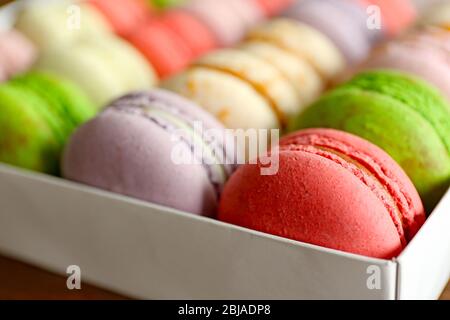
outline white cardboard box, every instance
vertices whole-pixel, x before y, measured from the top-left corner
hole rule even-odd
[[[241,228],[95,189],[45,175],[33,173],[0,164],[0,253],[22,260],[63,275],[69,265],[77,265],[81,268],[82,280],[135,298],[185,299],[436,299],[450,278],[450,191],[445,197],[401,256],[393,260],[381,260],[350,254],[289,240]],[[379,276],[380,289],[367,284],[377,284],[375,277]]]

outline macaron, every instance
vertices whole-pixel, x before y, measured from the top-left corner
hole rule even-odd
[[[148,19],[150,18],[152,12],[150,8],[144,0],[117,0],[113,1],[107,0],[89,0],[89,3],[103,14],[106,19],[111,25],[113,30],[119,35],[124,36],[135,30]]]
[[[324,36],[313,29],[294,20],[283,19],[273,21],[258,27],[252,31],[244,44],[235,49],[224,49],[210,53],[192,64],[186,71],[168,79],[162,83],[163,87],[182,95],[196,102],[206,110],[214,115],[228,128],[241,129],[261,129],[284,128],[290,119],[318,95],[325,86],[328,79],[337,74],[345,64],[337,48]],[[318,55],[317,50],[323,52]]]
[[[292,84],[284,76],[278,69],[266,61],[252,54],[242,50],[230,49],[224,49],[212,53],[201,58],[194,65],[193,69],[198,68],[199,70],[208,69],[230,75],[245,82],[259,95],[265,100],[272,114],[276,116],[278,124],[287,124],[288,117],[297,113],[301,102],[300,98]],[[223,114],[227,114],[232,118],[233,108],[219,110]],[[208,88],[214,86],[213,81],[209,85],[204,83],[204,88]],[[229,99],[218,102],[227,105]],[[191,91],[194,95],[197,88],[193,87]],[[242,108],[245,104],[239,104],[236,107]],[[189,89],[189,80],[187,84],[187,89]],[[230,91],[229,95],[234,95]],[[182,83],[182,87],[186,87]]]
[[[95,110],[92,104],[80,89],[73,84],[51,74],[34,72],[28,73],[0,85],[0,107],[2,111],[0,117],[0,161],[20,167],[44,173],[59,174],[59,164],[62,151],[67,139],[77,126],[94,116]]]
[[[211,51],[217,47],[216,39],[213,33],[209,30],[207,26],[198,19],[192,15],[183,10],[169,10],[161,14],[159,18],[161,22],[179,36],[190,49],[193,58],[196,58],[207,52]]]
[[[144,90],[153,87],[157,81],[156,73],[140,52],[124,41],[114,36],[104,37],[97,39],[85,39],[69,45],[43,51],[36,64],[36,69],[52,72],[70,80],[81,87],[99,109],[114,99],[133,90]]]
[[[429,2],[427,6],[423,11],[424,12],[421,18],[421,24],[424,25],[440,27],[450,31],[450,2],[446,0],[442,0],[440,1],[433,1]]]
[[[398,162],[412,180],[421,196],[426,208],[430,213],[450,186],[450,105],[435,88],[420,80],[405,74],[387,71],[372,71],[357,75],[354,79],[324,96],[293,121],[291,126],[292,130],[315,127],[340,129],[364,138],[384,149],[390,156]]]
[[[358,0],[363,7],[367,9],[371,6],[375,6],[380,10],[381,18],[381,28],[387,37],[393,37],[398,35],[404,31],[414,23],[418,14],[411,0]],[[372,14],[377,13],[377,11],[368,10],[367,12]]]
[[[214,0],[190,0],[183,8],[199,19],[208,26],[211,31],[215,36],[219,45],[224,47],[228,47],[233,45],[240,41],[245,34],[250,24],[257,23],[262,16],[261,10],[259,12],[257,7],[250,6],[250,4],[243,0],[218,1]]]
[[[277,157],[279,166],[277,173],[270,175],[262,175],[261,170],[264,166],[260,163],[240,166],[227,183],[221,198],[218,218],[222,221],[263,232],[324,247],[377,258],[390,259],[397,256],[414,236],[425,221],[425,213],[419,196],[413,185],[404,172],[385,152],[367,141],[350,134],[330,129],[310,129],[297,132],[282,139],[278,148],[272,151],[271,157]]]
[[[444,2],[448,0],[411,0],[414,5],[418,11],[419,13],[420,11],[422,16],[423,14],[423,10],[427,10],[431,8],[433,6]]]
[[[150,6],[161,9],[165,9],[183,4],[187,0],[147,0],[147,2]]]
[[[267,17],[271,17],[277,15],[287,8],[296,1],[294,0],[252,0],[248,1],[251,2],[262,10]]]
[[[420,77],[434,85],[444,94],[450,99],[450,32],[436,28],[426,28],[416,30],[401,38],[384,44],[375,50],[367,61],[360,66],[359,70],[374,69],[393,69],[408,73]]]
[[[127,40],[132,44],[145,56],[147,60],[155,69],[160,78],[165,78],[179,71],[184,68],[195,58],[195,54],[191,49],[186,41],[182,39],[180,35],[176,33],[174,29],[161,22],[160,20],[152,19],[142,26],[136,31],[128,36]]]
[[[104,111],[91,121],[79,128],[73,136],[65,151],[63,161],[63,175],[68,179],[106,190],[199,215],[213,216],[216,212],[219,196],[225,182],[234,169],[228,157],[234,155],[234,144],[230,143],[226,132],[219,122],[200,108],[186,99],[162,90],[131,93],[113,102]]]
[[[110,24],[101,13],[86,2],[80,2],[66,0],[62,1],[42,1],[28,2],[17,15],[16,28],[28,37],[38,48],[43,50],[53,47],[59,47],[76,41],[81,38],[99,39],[111,33],[112,29]]]
[[[276,45],[277,44],[256,40],[243,42],[238,48],[244,51],[252,54],[264,60],[279,70],[282,75],[288,80],[295,89],[301,101],[297,108],[301,108],[307,105],[318,97],[323,90],[325,85],[318,73],[305,59],[299,59],[298,55],[295,54]]]
[[[246,39],[252,41],[262,41],[272,43],[284,49],[297,55],[299,58],[304,59],[311,64],[321,77],[326,81],[340,74],[345,67],[345,61],[343,56],[337,47],[329,38],[319,31],[307,25],[291,19],[284,18],[280,18],[261,25],[251,30],[247,35]]]
[[[318,30],[328,37],[340,50],[349,64],[355,64],[366,58],[370,51],[377,32],[372,31],[367,28],[367,16],[362,7],[351,1],[333,0],[323,0],[319,1],[311,0],[305,0],[298,2],[286,11],[286,16],[302,22]]]
[[[13,30],[0,32],[0,81],[3,81],[17,74],[25,71],[31,67],[37,56],[37,51],[35,47],[24,35],[17,31]]]

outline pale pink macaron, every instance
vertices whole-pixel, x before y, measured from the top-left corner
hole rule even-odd
[[[217,41],[220,46],[226,47],[234,45],[241,40],[246,33],[250,25],[259,21],[262,16],[262,12],[256,6],[252,6],[248,3],[242,0],[229,0],[225,1],[207,0],[192,0],[183,8],[205,23],[216,37]]]
[[[2,32],[0,32],[0,80],[4,80],[9,78],[28,69],[34,62],[37,56],[37,51],[33,44],[23,35],[17,31],[13,30]]]
[[[405,72],[419,77],[431,83],[441,90],[446,96],[450,98],[450,32],[437,28],[426,28],[414,32],[402,38],[386,43],[373,52],[369,60],[358,70],[365,69],[393,69]]]

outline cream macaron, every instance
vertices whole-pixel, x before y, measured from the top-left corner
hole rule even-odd
[[[157,81],[156,73],[139,51],[124,41],[114,36],[106,36],[99,39],[84,39],[69,45],[44,51],[39,58],[35,68],[55,73],[78,84],[88,95],[98,108],[102,107],[113,99],[131,91],[148,89],[156,85]]]
[[[50,47],[64,45],[85,37],[98,39],[105,35],[112,33],[112,27],[104,17],[99,12],[86,2],[72,1],[67,0],[57,1],[39,1],[27,3],[18,14],[16,24],[16,28],[27,36],[39,49],[44,50]]]
[[[289,19],[277,19],[257,27],[248,34],[246,41],[235,49],[225,49],[210,53],[192,64],[188,70],[165,81],[163,87],[183,95],[195,101],[206,110],[213,114],[229,128],[252,128],[261,129],[284,128],[290,118],[302,111],[304,107],[319,95],[330,80],[338,75],[344,69],[345,61],[338,48],[326,37],[311,27]]]

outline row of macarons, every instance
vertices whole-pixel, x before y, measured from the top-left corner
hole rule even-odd
[[[29,73],[0,85],[1,117],[0,160],[4,162],[31,169],[61,175],[68,180],[191,213],[212,217],[244,227],[321,246],[379,258],[392,258],[399,254],[420,228],[450,185],[450,105],[435,87],[408,74],[382,70],[364,72],[326,94],[293,121],[289,132],[270,153],[268,164],[266,157],[238,166],[233,162],[241,146],[217,119],[193,102],[172,92],[158,89],[130,93],[112,102],[99,114],[83,93],[75,86],[51,74]],[[276,167],[270,174],[262,174],[268,165]]]
[[[375,43],[385,35],[394,34],[407,27],[414,19],[414,9],[409,1],[397,0],[388,3],[381,1],[383,16],[384,33],[377,30],[369,30],[366,25],[367,15],[364,9],[370,3],[358,0],[292,1],[237,0],[227,1],[199,0],[186,2],[184,7],[167,11],[149,18],[151,12],[137,0],[108,1],[104,0],[90,0],[78,4],[81,9],[82,23],[80,29],[66,24],[75,22],[67,19],[67,4],[61,3],[26,5],[19,14],[16,28],[28,37],[40,49],[35,67],[62,75],[83,87],[97,106],[101,107],[111,100],[131,90],[147,89],[155,85],[160,78],[165,78],[187,67],[189,63],[214,48],[232,45],[244,36],[245,32],[264,17],[275,13],[290,4],[294,3],[285,14],[304,25],[305,32],[291,32],[283,36],[285,40],[298,46],[303,42],[314,47],[317,41],[321,55],[332,56],[332,74],[325,74],[321,86],[348,64],[352,65],[364,58]],[[311,94],[314,99],[317,95],[317,78],[313,75],[310,80]],[[114,35],[113,30],[127,40],[123,41]],[[328,23],[330,11],[335,22]],[[307,81],[311,72],[302,75]],[[403,16],[400,24],[393,23]],[[29,55],[29,61],[33,61],[34,55]],[[323,37],[328,44],[323,47]],[[377,4],[377,0],[371,2]]]
[[[114,101],[97,116],[76,130],[67,143],[61,162],[62,177],[75,182],[191,213],[211,217],[246,228],[320,246],[378,258],[390,259],[397,256],[414,237],[450,185],[450,105],[435,87],[411,75],[394,71],[372,70],[357,75],[351,80],[326,94],[293,121],[288,133],[267,154],[239,166],[234,162],[241,147],[234,136],[216,118],[188,99],[172,92],[160,89],[131,93]]]
[[[35,69],[50,71],[60,75],[76,83],[84,89],[99,109],[112,99],[132,90],[147,89],[156,85],[159,79],[184,67],[193,59],[208,51],[226,44],[220,42],[221,34],[230,32],[230,36],[236,40],[253,24],[287,6],[292,1],[288,0],[267,1],[263,0],[238,0],[219,2],[228,9],[219,9],[215,1],[204,0],[188,1],[183,9],[166,10],[158,13],[152,13],[142,0],[122,0],[118,1],[98,0],[87,1],[54,1],[26,3],[18,11],[15,27],[16,31],[2,33],[2,46],[7,46],[12,58],[4,61],[5,68],[11,68],[9,60],[13,59],[18,66],[2,76],[2,80],[33,65]],[[72,13],[81,16],[80,26],[76,26],[77,21],[71,18]],[[228,21],[232,18],[240,17],[240,23]],[[73,11],[71,4],[76,4],[80,12]],[[226,13],[229,18],[227,22],[220,16]],[[242,16],[236,15],[237,11],[247,12]],[[221,25],[213,26],[214,21],[220,21]],[[13,56],[17,52],[19,57]],[[125,40],[116,35],[121,35]]]
[[[208,165],[175,165],[170,158],[173,142],[167,141],[172,135],[171,129],[189,126],[195,119],[212,128],[223,128],[216,120],[193,104],[180,97],[163,91],[131,94],[115,101],[98,116],[77,131],[68,145],[63,162],[63,176],[75,181],[197,214],[215,215],[220,198],[219,219],[242,226],[298,240],[355,253],[387,258],[397,255],[417,231],[425,218],[421,201],[409,179],[413,181],[429,213],[449,186],[449,105],[436,89],[408,75],[378,71],[363,74],[328,94],[290,121],[289,131],[313,127],[324,127],[342,130],[338,132],[323,129],[302,131],[282,140],[280,155],[280,170],[277,175],[262,177],[254,165],[241,166],[233,176],[234,166]],[[81,123],[92,117],[96,111],[79,90],[56,76],[34,73],[14,79],[0,88],[3,104],[10,104],[3,115],[2,127],[6,129],[1,151],[3,161],[20,165],[19,160],[50,167],[54,172],[58,170],[59,156],[69,135]],[[228,64],[226,56],[239,50],[234,49],[215,53],[204,68],[214,70],[222,63]],[[185,141],[187,153],[200,139],[191,132]],[[430,29],[416,32],[444,35],[444,30]],[[251,88],[266,99],[266,93],[251,82]],[[219,71],[238,78],[242,76],[221,67]],[[249,74],[246,82],[262,80]],[[358,135],[368,140],[361,140],[342,131]],[[274,24],[286,24],[287,20],[276,20]],[[281,48],[269,42],[270,50]],[[298,219],[300,212],[311,214]],[[415,70],[403,70],[420,76]],[[205,109],[205,100],[197,101]],[[432,42],[423,42],[433,49]]]
[[[160,77],[166,77],[182,69],[191,61],[206,52],[218,47],[232,45],[241,39],[248,28],[258,23],[270,15],[287,6],[292,0],[234,0],[226,1],[204,0],[195,0],[185,1],[183,7],[154,12],[145,5],[144,0],[126,0],[112,1],[104,0],[70,1],[63,1],[26,4],[18,15],[17,28],[28,36],[44,54],[47,48],[56,46],[60,47],[64,44],[71,44],[84,39],[103,36],[111,32],[115,33],[123,38],[139,49]],[[70,4],[76,4],[81,18],[79,27],[72,25],[76,22],[74,9]],[[46,19],[40,19],[45,15]]]
[[[237,145],[217,119],[188,99],[167,91],[157,89],[129,94],[114,101],[94,118],[95,110],[80,90],[59,78],[48,74],[32,73],[16,78],[0,86],[1,118],[0,158],[4,162],[58,174],[60,166],[62,177],[87,185],[199,215],[216,216],[222,221],[292,239],[359,254],[381,258],[391,258],[399,254],[418,231],[429,213],[450,184],[450,106],[437,90],[424,82],[404,74],[386,71],[371,71],[357,76],[349,82],[322,97],[294,122],[291,134],[282,138],[278,149],[272,150],[278,168],[271,175],[261,175],[268,162],[237,166],[227,160],[235,158]],[[215,129],[216,135],[204,135],[194,129],[199,122],[206,130]],[[180,158],[190,161],[178,163],[174,160],[174,149]],[[58,163],[64,148],[62,163]]]

